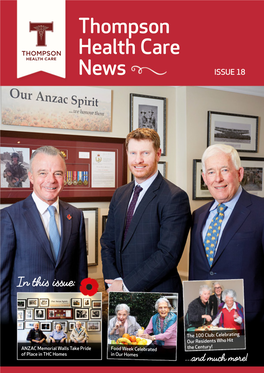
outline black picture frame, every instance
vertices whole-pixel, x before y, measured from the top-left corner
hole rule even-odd
[[[241,165],[244,169],[244,176],[241,182],[242,187],[249,193],[256,195],[260,197],[264,198],[264,158],[254,157],[240,157],[241,161]]]
[[[97,266],[98,264],[98,208],[80,208],[83,212],[85,224],[86,245],[87,255],[88,267],[91,266]]]
[[[213,198],[203,180],[202,175],[202,163],[201,159],[193,159],[193,182],[192,199],[195,200],[213,200]]]
[[[240,114],[228,113],[213,111],[208,111],[207,122],[207,146],[222,143],[230,145],[234,147],[237,151],[244,152],[258,152],[258,125],[259,117],[257,116]]]
[[[154,129],[158,133],[160,137],[161,147],[162,152],[161,155],[166,155],[166,98],[164,97],[153,96],[131,93],[130,96],[130,132],[138,128],[143,128],[145,127]]]

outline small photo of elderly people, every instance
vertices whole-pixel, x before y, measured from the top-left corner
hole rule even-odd
[[[177,328],[178,294],[174,293],[117,293],[111,292],[109,295],[109,310],[108,333],[108,339],[109,345],[112,344],[135,346],[145,346],[143,354],[140,354],[139,358],[152,358],[154,354],[156,359],[158,355],[161,359],[172,360],[176,360]]]
[[[221,280],[213,282],[207,281],[206,282],[196,281],[184,282],[184,302],[185,324],[185,331],[190,332],[203,329],[208,330],[212,330],[227,329],[243,331],[244,329],[244,305],[243,280]]]

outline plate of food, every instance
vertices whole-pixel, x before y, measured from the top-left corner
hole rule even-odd
[[[149,339],[147,339],[139,337],[132,335],[130,335],[126,333],[121,337],[120,337],[116,340],[112,340],[108,339],[108,343],[110,344],[121,345],[125,345],[134,346],[132,345],[139,346],[147,346],[151,344],[153,342]]]

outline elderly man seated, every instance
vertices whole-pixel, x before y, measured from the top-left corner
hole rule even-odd
[[[53,343],[63,343],[65,342],[67,337],[66,333],[62,330],[62,328],[61,324],[57,323],[55,328],[52,332],[49,337],[50,337],[50,341]]]
[[[39,328],[39,323],[37,322],[34,323],[34,328],[30,330],[27,336],[27,340],[31,342],[33,344],[41,344],[45,342],[47,337],[46,336]]]
[[[87,343],[89,339],[89,336],[85,328],[86,327],[83,327],[80,321],[77,321],[75,325],[75,327],[72,331],[70,337],[71,343]]]
[[[242,305],[236,302],[236,293],[233,289],[228,289],[223,291],[222,295],[223,303],[219,304],[218,313],[215,319],[213,320],[212,325],[214,326],[218,325],[220,327],[224,327],[224,328],[241,330],[244,329],[244,313]]]

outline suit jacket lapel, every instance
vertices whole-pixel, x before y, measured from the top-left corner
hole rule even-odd
[[[227,246],[229,242],[235,234],[239,229],[245,220],[248,216],[250,212],[247,207],[247,206],[251,205],[251,200],[249,194],[243,190],[241,195],[231,215],[223,232],[214,260],[213,265],[218,259]]]
[[[117,221],[118,236],[117,238],[118,248],[117,246],[118,251],[122,249],[123,239],[123,235],[125,227],[127,210],[128,206],[132,193],[134,185],[134,182],[132,182],[128,184],[126,189],[119,200],[118,203],[120,205],[117,216],[116,215]]]
[[[205,263],[208,267],[209,269],[209,264],[207,259],[203,242],[202,234],[203,228],[205,224],[209,214],[209,211],[213,203],[214,202],[207,204],[208,207],[203,210],[201,214],[198,215],[196,219],[198,219],[197,226],[197,232],[199,232],[199,238],[197,244]]]
[[[42,247],[47,254],[54,263],[54,259],[51,251],[50,244],[49,240],[46,233],[40,216],[36,206],[31,196],[28,197],[28,198],[24,200],[23,207],[23,211],[22,213],[24,217],[27,222],[29,228],[33,233],[35,235],[36,239],[39,243],[39,246]]]
[[[67,203],[66,205],[63,201],[59,200],[60,208],[61,231],[61,238],[59,254],[58,259],[56,265],[57,266],[64,254],[70,238],[72,230],[72,216],[68,213],[68,209],[69,207]]]
[[[145,210],[148,206],[152,199],[156,197],[158,189],[160,188],[160,184],[162,183],[163,179],[163,178],[159,172],[158,175],[151,185],[150,186],[137,208],[134,214],[127,232],[126,238],[123,245],[122,250],[124,250],[131,238],[134,233],[139,222]]]

